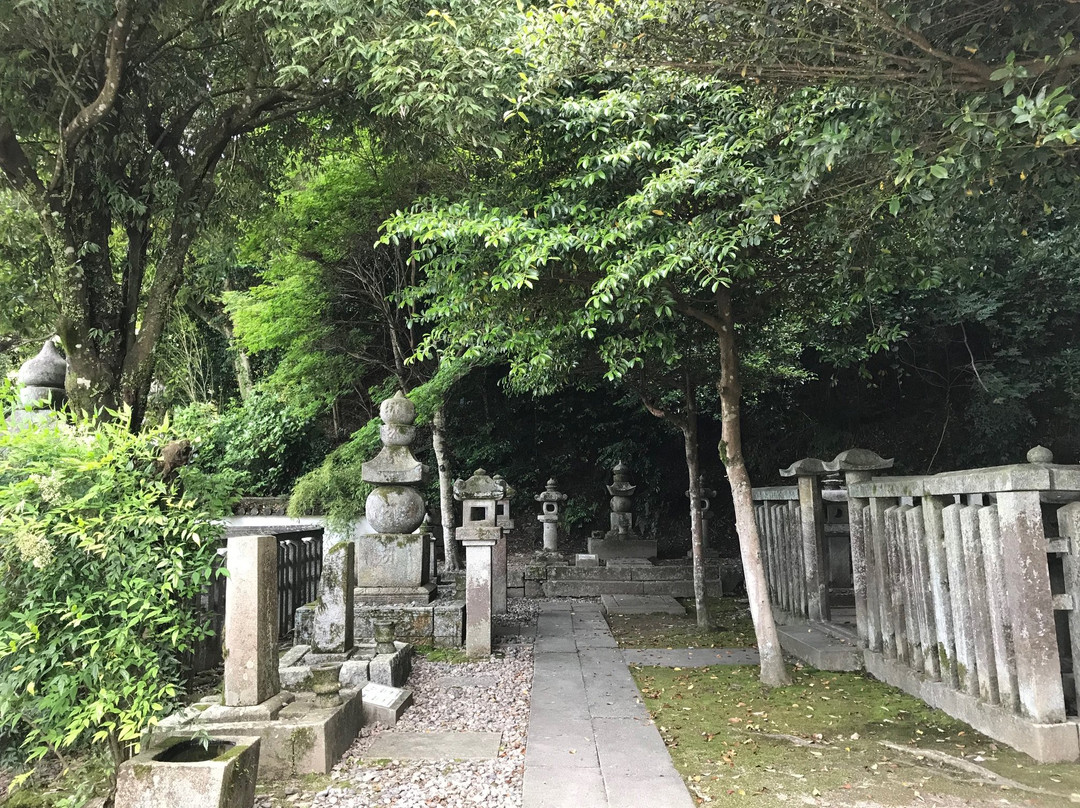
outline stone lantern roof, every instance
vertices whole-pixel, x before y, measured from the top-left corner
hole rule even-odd
[[[457,479],[454,484],[454,496],[457,501],[476,500],[499,500],[507,498],[512,491],[503,479],[490,477],[484,469],[480,468],[476,470],[468,480]]]

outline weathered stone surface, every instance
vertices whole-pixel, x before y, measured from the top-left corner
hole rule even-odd
[[[638,539],[597,539],[589,538],[588,543],[589,553],[597,555],[602,560],[606,560],[623,557],[630,557],[647,559],[657,557],[657,542]]]
[[[430,534],[395,534],[374,533],[361,536],[356,542],[356,586],[360,588],[400,587],[410,588],[422,586],[430,582],[428,543],[432,540]]]
[[[524,597],[531,598],[537,598],[545,596],[542,582],[535,580],[525,580]]]
[[[507,586],[511,588],[520,588],[524,586],[524,568],[512,566],[508,568]]]
[[[277,694],[279,690],[277,643],[278,639],[277,605],[278,593],[277,566],[277,539],[273,536],[236,536],[228,538],[225,632],[225,675],[224,692],[226,706],[254,706]]]
[[[250,808],[254,800],[256,781],[259,771],[260,737],[215,735],[212,740],[234,744],[212,760],[198,762],[165,762],[157,760],[176,744],[189,740],[188,736],[180,736],[161,739],[121,765],[117,775],[114,808],[191,808],[195,806],[213,806],[217,808]]]
[[[575,566],[579,568],[598,567],[599,565],[599,557],[593,554],[575,554]]]
[[[544,595],[550,597],[592,597],[605,594],[644,594],[643,582],[623,581],[557,581],[553,580],[546,582],[543,586]]]
[[[464,641],[464,617],[465,605],[463,601],[457,601],[452,603],[435,606],[433,611],[434,619],[434,638],[452,646],[461,646]]]
[[[682,581],[644,581],[640,583],[642,595],[668,595],[674,597],[681,597],[685,598],[694,597],[694,588],[692,582]]]
[[[473,659],[481,659],[490,655],[492,646],[492,551],[502,532],[500,528],[472,526],[459,529],[457,536],[465,548],[466,574],[466,617],[465,644],[467,655]]]
[[[369,680],[375,683],[393,687],[400,687],[405,684],[411,671],[412,651],[412,646],[406,643],[395,643],[398,649],[395,654],[377,654],[370,662],[368,672]]]
[[[425,512],[425,506],[423,498],[417,490],[406,485],[383,484],[374,489],[366,499],[365,514],[374,529],[384,534],[410,534],[421,525]]]
[[[339,680],[343,688],[348,689],[356,689],[363,688],[365,684],[369,681],[369,661],[361,659],[353,659],[342,663]]]
[[[548,581],[600,581],[629,580],[630,576],[623,570],[607,567],[574,565],[576,566],[554,567],[549,570]]]
[[[279,668],[291,667],[297,664],[311,649],[311,645],[299,644],[293,646],[282,653],[279,658]]]
[[[346,540],[329,547],[324,554],[321,580],[322,591],[316,603],[314,620],[313,641],[314,651],[325,653],[345,653],[353,648],[354,638],[355,544],[351,541]]]

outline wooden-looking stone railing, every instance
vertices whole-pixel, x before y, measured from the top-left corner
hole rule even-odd
[[[857,632],[868,672],[906,690],[1043,761],[1080,759],[1074,670],[1080,670],[1080,617],[1076,612],[1080,595],[1080,466],[1054,464],[1048,450],[1036,446],[1024,464],[909,477],[874,477],[872,453],[862,452],[854,458],[863,468],[845,468],[843,455],[829,463],[813,459],[798,462],[782,473],[798,477],[798,486],[754,490],[772,603],[789,619],[825,622],[829,617],[822,565],[821,474],[839,471],[846,479]]]

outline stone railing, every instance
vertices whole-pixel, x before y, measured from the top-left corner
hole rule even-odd
[[[813,595],[820,583],[821,522],[814,512],[811,488],[818,487],[816,474],[839,470],[846,477],[857,633],[867,671],[1043,761],[1080,759],[1076,696],[1072,672],[1080,666],[1080,618],[1074,598],[1080,597],[1080,466],[1053,465],[1050,453],[1040,447],[1029,453],[1027,464],[909,477],[872,477],[868,452],[859,459],[863,468],[844,468],[844,462],[801,461],[782,473],[799,477],[800,487],[755,490],[772,602],[786,613],[809,620],[829,620],[828,609],[816,609]]]

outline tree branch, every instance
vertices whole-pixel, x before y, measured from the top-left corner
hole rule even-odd
[[[0,168],[16,191],[26,195],[44,196],[45,188],[30,162],[4,112],[0,108]]]
[[[101,88],[96,98],[81,109],[62,131],[57,153],[56,166],[49,190],[57,189],[61,181],[63,164],[67,154],[73,152],[87,132],[103,119],[112,108],[118,95],[123,74],[130,20],[130,10],[128,0],[117,0],[117,10],[108,36],[104,61],[105,74]]]

